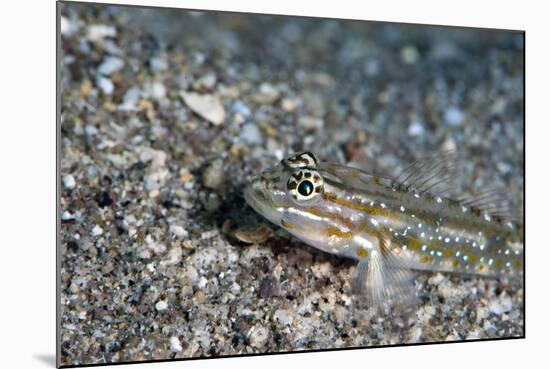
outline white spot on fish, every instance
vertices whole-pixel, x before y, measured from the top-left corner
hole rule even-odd
[[[358,245],[364,248],[371,250],[373,247],[372,243],[368,240],[361,236],[355,236],[353,239]]]

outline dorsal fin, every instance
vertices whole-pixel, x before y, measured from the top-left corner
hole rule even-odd
[[[459,155],[455,150],[433,155],[414,162],[403,170],[396,180],[396,184],[404,187],[408,190],[413,190],[421,194],[429,191],[443,197],[452,198],[457,201],[463,206],[475,208],[484,214],[517,221],[518,217],[514,215],[508,194],[504,190],[500,190],[496,188],[489,188],[479,193],[469,195],[453,196],[449,193],[455,190],[451,181],[453,177],[458,175],[458,167]]]
[[[457,168],[458,155],[456,151],[445,151],[445,152],[432,155],[428,157],[422,158],[415,161],[409,165],[396,177],[395,182],[396,186],[400,186],[409,191],[414,191],[420,194],[429,191],[442,195],[449,190],[449,181],[456,172]]]
[[[457,199],[461,205],[478,209],[482,213],[518,222],[520,220],[518,215],[514,214],[514,210],[512,206],[508,195],[505,191],[493,188],[491,188],[471,196],[462,196]]]
[[[458,164],[460,157],[459,153],[453,150],[432,155],[417,160],[407,166],[396,176],[374,173],[369,173],[363,170],[338,164],[324,162],[320,162],[320,168],[332,174],[335,180],[360,190],[372,183],[373,177],[378,177],[378,181],[386,185],[420,194],[427,192],[446,198],[457,200],[461,205],[478,209],[481,213],[517,221],[519,216],[513,214],[513,210],[506,192],[495,188],[490,188],[474,195],[468,195],[456,196],[457,190],[452,180],[458,175]]]

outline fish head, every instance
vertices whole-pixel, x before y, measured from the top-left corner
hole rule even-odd
[[[319,202],[323,189],[324,183],[323,178],[317,169],[318,158],[311,152],[300,152],[289,156],[285,158],[275,166],[252,178],[245,189],[245,200],[254,210],[276,225],[281,225],[289,213],[289,209],[302,209],[309,208]]]

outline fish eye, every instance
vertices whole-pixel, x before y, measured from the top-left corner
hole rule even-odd
[[[297,190],[302,196],[306,197],[310,195],[313,191],[313,184],[308,180],[303,180],[299,185]]]
[[[310,168],[302,168],[291,173],[287,182],[287,189],[291,197],[297,202],[302,202],[315,199],[323,190],[324,183],[323,179],[317,170]]]

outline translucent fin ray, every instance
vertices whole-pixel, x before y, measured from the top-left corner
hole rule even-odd
[[[461,205],[478,209],[481,212],[490,216],[496,216],[512,220],[518,220],[518,215],[514,214],[513,208],[508,199],[508,195],[505,191],[491,188],[475,195],[469,196],[463,196],[458,199]]]
[[[395,184],[403,187],[409,190],[413,190],[421,194],[428,191],[434,191],[440,194],[449,190],[448,185],[452,175],[456,172],[457,166],[458,155],[456,151],[447,151],[445,152],[417,160],[408,166],[396,177]]]
[[[460,154],[456,151],[452,150],[433,155],[417,160],[406,167],[396,177],[379,173],[368,173],[360,169],[331,163],[321,162],[318,167],[322,170],[323,176],[343,184],[342,178],[345,178],[346,184],[360,191],[372,184],[376,177],[376,182],[396,188],[400,188],[420,194],[430,192],[442,197],[455,198],[463,206],[476,208],[482,213],[515,221],[519,220],[507,198],[507,193],[502,190],[491,188],[477,194],[458,197],[452,195],[458,192],[452,180],[456,176]]]
[[[386,243],[390,241],[384,241],[382,245],[377,249],[371,250],[367,259],[359,261],[352,280],[352,289],[366,300],[367,304],[378,309],[388,309],[391,307],[407,307],[419,303],[414,284],[414,272],[401,263],[397,257],[390,252]]]

